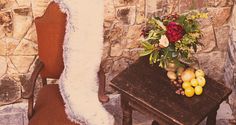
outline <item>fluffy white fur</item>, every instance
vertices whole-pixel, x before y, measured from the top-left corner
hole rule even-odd
[[[59,80],[59,84],[62,97],[65,102],[65,106],[68,117],[71,121],[78,123],[82,125],[113,125],[114,121],[113,117],[104,109],[103,105],[99,102],[97,94],[98,92],[98,81],[97,74],[101,60],[103,45],[103,13],[104,9],[103,0],[53,0],[60,5],[61,10],[67,14],[67,20],[66,33],[64,41],[63,52],[65,68]]]

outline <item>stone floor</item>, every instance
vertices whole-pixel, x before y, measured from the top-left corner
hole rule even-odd
[[[220,107],[217,113],[217,125],[236,125],[235,124],[228,122],[234,120],[234,117],[232,115],[232,110],[230,108],[229,104],[225,102],[223,102],[220,106]],[[120,96],[118,95],[111,95],[110,98],[111,99],[109,103],[107,104],[106,105],[107,109],[115,116],[116,121],[116,125],[121,125],[121,116],[122,116],[120,104]],[[137,112],[134,112],[133,115],[133,119],[134,125],[151,125],[152,119],[149,118],[144,115]],[[199,124],[200,125],[205,125],[206,119]]]
[[[27,117],[26,113],[27,103],[17,103],[19,104],[14,104],[0,107],[0,125],[26,125],[28,124]],[[113,95],[110,95],[110,102],[106,104],[105,105],[106,109],[108,109],[111,114],[113,114],[116,120],[116,124],[114,125],[121,125],[121,120],[122,114],[120,104],[120,96],[117,94]],[[232,117],[232,112],[229,106],[226,102],[223,102],[221,105],[217,115],[217,125],[236,125],[234,124],[229,122],[229,121],[234,119],[233,115]],[[133,119],[134,125],[150,125],[152,121],[153,120],[149,118],[144,115],[137,112],[134,112],[133,115]],[[199,125],[204,125],[206,120],[205,120]]]

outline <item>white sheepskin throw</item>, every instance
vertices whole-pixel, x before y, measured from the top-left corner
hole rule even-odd
[[[103,0],[53,0],[58,3],[62,11],[67,14],[67,23],[63,49],[64,63],[65,67],[63,72],[59,80],[59,85],[62,97],[65,103],[65,107],[68,118],[72,121],[81,125],[114,125],[114,119],[105,109],[98,99],[98,80],[97,73],[99,70],[101,59],[103,47],[103,28],[104,14],[103,16],[104,9],[104,5]]]

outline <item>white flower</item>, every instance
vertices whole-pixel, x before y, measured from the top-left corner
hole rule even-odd
[[[159,41],[159,45],[161,48],[165,48],[165,47],[169,46],[169,41],[166,36],[167,35],[162,35],[160,40]]]

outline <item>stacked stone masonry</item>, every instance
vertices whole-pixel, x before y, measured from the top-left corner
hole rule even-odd
[[[145,27],[145,23],[147,18],[153,16],[159,16],[168,14],[173,13],[183,13],[188,11],[197,9],[204,12],[207,12],[209,17],[200,21],[204,36],[201,41],[204,45],[203,47],[199,47],[198,52],[194,55],[199,59],[200,68],[204,69],[207,74],[211,77],[218,81],[223,82],[224,68],[227,50],[227,46],[229,39],[230,27],[228,21],[231,15],[231,12],[234,1],[228,0],[106,0],[105,15],[105,23],[104,21],[105,33],[104,50],[103,59],[107,62],[104,66],[106,70],[107,80],[108,83],[114,76],[133,62],[139,57],[138,52],[141,48],[139,43],[141,31],[142,28]]]
[[[4,105],[7,104],[12,103],[21,99],[21,92],[25,92],[25,83],[19,81],[27,81],[23,79],[28,78],[34,67],[33,65],[38,53],[37,40],[37,36],[34,22],[34,18],[42,15],[46,8],[50,0],[33,1],[29,0],[0,0],[0,105]]]
[[[104,24],[104,38],[103,65],[107,78],[107,92],[112,93],[114,92],[108,85],[112,78],[139,58],[138,52],[142,49],[139,42],[141,31],[145,26],[146,19],[154,15],[157,16],[165,15],[171,13],[182,13],[197,9],[208,13],[209,18],[200,21],[204,35],[201,41],[204,45],[198,51],[195,55],[199,59],[200,68],[204,69],[209,76],[219,81],[224,82],[224,74],[226,70],[224,68],[228,50],[228,45],[236,44],[234,43],[236,35],[231,35],[236,32],[236,30],[232,30],[232,23],[228,22],[232,14],[232,9],[235,1],[231,0],[105,0],[105,8],[104,12],[105,17]],[[0,0],[0,81],[0,105],[7,104],[20,99],[21,91],[24,91],[27,87],[26,81],[34,66],[34,62],[37,56],[37,37],[34,22],[34,18],[43,14],[50,0]],[[232,76],[230,76],[231,84],[232,82]],[[236,20],[232,20],[235,24]],[[233,72],[231,69],[229,72]]]
[[[225,72],[224,76],[226,85],[232,89],[233,89],[233,91],[229,98],[229,102],[231,105],[233,112],[233,114],[236,118],[236,100],[235,102],[236,97],[236,93],[235,89],[236,85],[236,53],[235,55],[236,49],[236,6],[234,6],[231,18],[230,19],[230,23],[229,21],[230,27],[230,36],[228,46],[228,50],[226,58],[225,67]]]

